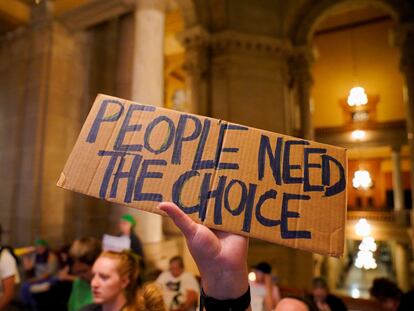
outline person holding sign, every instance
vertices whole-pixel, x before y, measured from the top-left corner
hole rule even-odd
[[[247,256],[248,248],[248,238],[238,235],[226,232],[212,230],[201,224],[196,223],[173,203],[169,202],[163,202],[157,206],[162,211],[168,214],[185,236],[189,249],[199,269],[201,276],[201,289],[200,310],[213,311],[229,311],[234,310],[241,311],[243,310],[252,311],[250,304],[251,300],[248,278]],[[277,305],[275,311],[312,311],[316,310],[312,304],[305,299],[297,297],[283,298]]]
[[[183,233],[185,237],[190,251],[200,271],[202,283],[201,294],[200,311],[204,305],[206,311],[215,310],[250,310],[250,291],[248,281],[247,252],[248,250],[248,238],[238,235],[226,232],[212,230],[203,225],[196,223],[190,218],[173,203],[164,202],[159,205],[159,209],[168,214]]]
[[[346,211],[346,150],[331,146],[209,118],[137,103],[104,95],[98,95],[71,154],[59,178],[58,186],[117,203],[151,212],[170,215],[184,234],[202,276],[201,300],[208,310],[247,310],[250,306],[250,295],[247,264],[248,236],[254,237],[292,247],[337,256],[343,253]],[[160,203],[168,200],[175,203]]]

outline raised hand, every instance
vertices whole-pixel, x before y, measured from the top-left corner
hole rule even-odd
[[[159,209],[167,213],[183,233],[186,239],[190,251],[201,273],[202,285],[205,294],[220,300],[240,298],[247,290],[248,286],[247,251],[248,253],[248,238],[242,236],[220,231],[212,230],[203,225],[196,223],[189,217],[177,206],[173,203],[168,202],[164,202],[159,205]]]

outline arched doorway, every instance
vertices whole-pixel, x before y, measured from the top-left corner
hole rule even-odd
[[[405,290],[409,287],[409,271],[408,264],[412,256],[407,230],[410,226],[408,209],[411,205],[409,195],[404,196],[410,189],[410,176],[409,153],[405,136],[406,100],[404,93],[404,79],[399,70],[400,52],[390,41],[390,36],[401,21],[406,19],[411,10],[404,11],[405,2],[371,1],[338,1],[334,3],[327,1],[321,1],[314,5],[310,5],[298,14],[301,18],[300,26],[292,30],[293,41],[298,45],[312,46],[315,57],[312,69],[313,85],[310,94],[316,140],[347,147],[349,151],[348,219],[346,256],[339,260],[325,258],[319,272],[325,275],[331,288],[344,294],[368,298],[368,291],[374,277],[384,276],[393,279]],[[362,238],[355,234],[354,224],[361,218],[367,218],[373,228],[372,235],[377,242],[377,247],[372,256],[376,261],[375,269],[367,270],[355,267]],[[368,104],[364,108],[351,106],[348,102],[349,90],[355,86],[364,86]],[[359,171],[367,171],[371,179],[370,185],[365,188],[351,183]],[[357,129],[362,136],[351,136]],[[400,178],[399,186],[394,182]],[[393,229],[399,232],[393,234]],[[401,240],[395,236],[401,236]]]

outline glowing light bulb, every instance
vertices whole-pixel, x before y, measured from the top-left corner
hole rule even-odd
[[[354,130],[351,135],[352,139],[357,140],[362,140],[366,135],[365,131],[361,130]]]
[[[254,282],[256,280],[256,276],[255,272],[250,272],[248,275],[248,277],[249,281]]]
[[[372,179],[369,172],[366,170],[356,170],[354,174],[354,178],[352,179],[353,187],[359,189],[367,189],[371,187],[372,187],[373,184]]]
[[[365,105],[368,103],[368,98],[363,87],[354,87],[350,90],[347,101],[348,105],[352,107],[355,106],[357,107]]]
[[[355,287],[351,289],[351,297],[355,299],[361,298],[360,297],[360,290],[357,288]]]
[[[365,218],[361,218],[355,226],[355,231],[358,236],[365,237],[369,236],[371,233],[371,226],[367,221]]]
[[[364,251],[369,251],[374,252],[377,250],[377,246],[373,237],[369,236],[365,236],[367,237],[364,237],[360,245],[359,246],[359,250]]]

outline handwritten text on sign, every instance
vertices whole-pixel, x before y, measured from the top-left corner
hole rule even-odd
[[[239,161],[246,150],[242,150],[237,144],[231,147],[231,142],[224,143],[225,139],[230,133],[235,137],[242,137],[254,129],[221,121],[216,132],[212,133],[217,120],[186,114],[172,115],[159,113],[156,107],[137,104],[124,105],[123,101],[112,99],[106,99],[101,102],[93,121],[87,130],[86,143],[95,144],[102,130],[110,124],[120,124],[113,133],[113,143],[98,151],[97,155],[105,160],[106,165],[99,189],[99,198],[120,198],[123,203],[172,200],[187,214],[197,214],[200,221],[205,221],[209,201],[214,207],[213,219],[215,225],[222,225],[224,212],[236,216],[243,215],[241,231],[250,232],[253,218],[264,227],[280,227],[280,235],[282,239],[312,239],[312,230],[294,230],[289,228],[288,219],[301,217],[299,212],[290,210],[290,202],[312,200],[312,193],[322,193],[323,197],[333,197],[345,191],[345,171],[341,162],[329,154],[327,148],[315,147],[308,141],[281,135],[277,136],[261,132],[258,143],[251,144],[256,150],[249,148],[248,153],[254,152],[256,161],[247,163]],[[146,183],[158,180],[162,185],[165,172],[184,163],[186,167],[185,171],[180,173],[171,184],[171,188],[156,192],[144,192]],[[263,212],[263,206],[270,201],[276,202],[277,197],[281,203],[279,218],[271,218]],[[256,182],[247,181],[241,176],[237,177],[229,172],[241,170],[241,166],[249,166]],[[190,184],[196,181],[198,186],[197,202],[190,205],[184,203],[187,195],[195,196],[185,190],[195,191]],[[264,190],[259,186],[267,174],[271,175],[272,185]],[[294,192],[284,191],[286,185],[300,185],[299,191]],[[293,161],[293,154],[301,154],[301,161]],[[315,183],[311,177],[316,175],[319,182]],[[119,187],[121,182],[126,183],[126,187]]]

